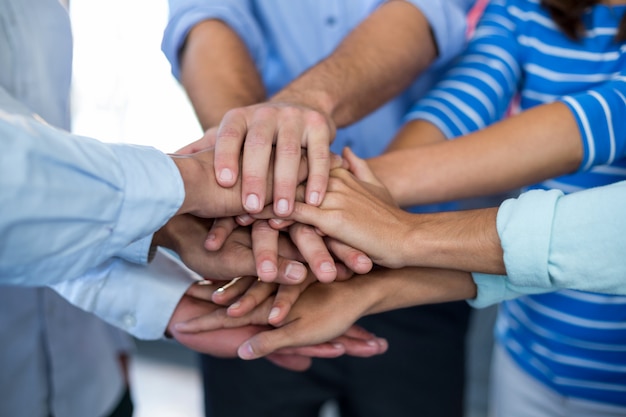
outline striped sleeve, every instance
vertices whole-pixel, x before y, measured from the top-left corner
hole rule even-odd
[[[584,155],[579,171],[587,171],[598,165],[608,165],[626,156],[626,73],[615,76],[609,81],[595,88],[576,94],[564,96],[560,100],[569,106],[577,121],[583,139]]]
[[[423,119],[434,124],[449,138],[467,134],[485,127],[503,117],[513,97],[517,92],[521,70],[517,54],[518,46],[515,36],[515,22],[507,15],[505,6],[496,0],[488,6],[466,50],[455,64],[433,90],[417,103],[407,115],[408,120]]]

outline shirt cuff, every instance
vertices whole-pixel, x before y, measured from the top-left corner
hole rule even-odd
[[[484,308],[498,303],[504,301],[522,296],[553,291],[550,288],[525,286],[526,287],[517,286],[510,283],[507,275],[493,275],[481,273],[472,273],[472,277],[477,288],[477,297],[467,301],[469,305],[475,308]]]
[[[188,35],[193,27],[204,20],[215,19],[223,21],[233,29],[245,43],[251,55],[257,64],[261,61],[265,50],[263,43],[264,37],[257,23],[247,11],[246,6],[238,5],[228,1],[226,5],[220,4],[219,0],[212,0],[213,4],[209,5],[181,7],[171,9],[169,21],[165,29],[162,41],[161,48],[171,65],[172,74],[176,79],[180,79],[180,63],[179,58],[180,50],[186,41]]]
[[[159,250],[156,255],[154,261],[147,266],[142,266],[115,259],[91,271],[78,279],[57,284],[51,287],[71,303],[84,310],[92,313],[109,323],[127,332],[140,339],[151,340],[161,339],[177,305],[188,288],[199,279],[197,275],[188,269],[179,261],[164,251]]]
[[[507,274],[512,285],[524,287],[552,288],[549,270],[549,258],[554,214],[558,199],[564,194],[558,190],[545,191],[541,190],[531,190],[521,195],[517,198],[504,201],[499,208],[497,216],[497,228],[504,254],[504,261]]]
[[[448,0],[439,1],[427,0],[408,0],[414,5],[424,14],[430,25],[438,48],[439,54],[437,59],[433,64],[434,67],[442,66],[447,64],[463,50],[467,40],[467,14],[475,1],[461,0],[452,1]]]
[[[119,242],[135,242],[139,239],[143,239],[149,236],[164,225],[176,213],[183,203],[185,195],[184,184],[179,171],[172,159],[162,152],[150,147],[121,144],[112,144],[111,148],[117,157],[124,176],[125,186],[124,199],[121,206],[116,226],[110,238],[112,246],[122,244]],[[140,244],[145,245],[146,241]]]

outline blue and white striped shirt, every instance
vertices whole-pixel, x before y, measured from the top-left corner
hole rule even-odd
[[[578,172],[536,184],[530,188],[557,189],[570,192],[626,180],[626,44],[614,40],[620,20],[626,11],[626,6],[597,5],[589,9],[583,19],[587,31],[580,41],[571,40],[562,33],[538,0],[492,0],[479,24],[472,40],[457,64],[428,95],[413,108],[409,118],[431,121],[450,139],[485,127],[503,118],[513,99],[518,97],[520,110],[559,100],[569,106],[578,123],[584,145],[584,157]],[[567,290],[547,294],[527,296],[503,303],[496,327],[497,339],[526,371],[563,395],[626,406],[626,297],[604,295]]]

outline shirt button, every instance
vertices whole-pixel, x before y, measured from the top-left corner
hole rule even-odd
[[[334,26],[335,25],[337,20],[336,19],[334,16],[328,16],[325,21],[326,25],[330,26]]]
[[[136,320],[133,314],[126,314],[123,319],[123,323],[126,328],[131,328],[135,326],[136,324]]]

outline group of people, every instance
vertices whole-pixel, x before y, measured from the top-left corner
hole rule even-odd
[[[463,415],[465,337],[470,309],[499,303],[489,412],[496,416],[626,415],[626,264],[623,259],[626,223],[617,211],[626,198],[626,114],[625,1],[497,0],[488,1],[368,0],[349,2],[293,1],[279,6],[268,0],[170,0],[170,15],[161,46],[192,103],[205,136],[171,156],[147,147],[107,143],[68,134],[71,37],[67,12],[57,0],[0,0],[0,23],[5,27],[0,44],[0,138],[5,150],[0,157],[0,221],[1,333],[7,341],[0,350],[2,398],[0,415],[69,416],[133,414],[123,367],[130,347],[128,333],[143,339],[170,337],[203,354],[206,416],[317,416],[324,402],[335,398],[342,416],[410,415],[455,416]],[[459,210],[465,199],[495,195],[522,187],[523,194],[490,208]],[[478,7],[483,15],[468,40],[467,16]]]

